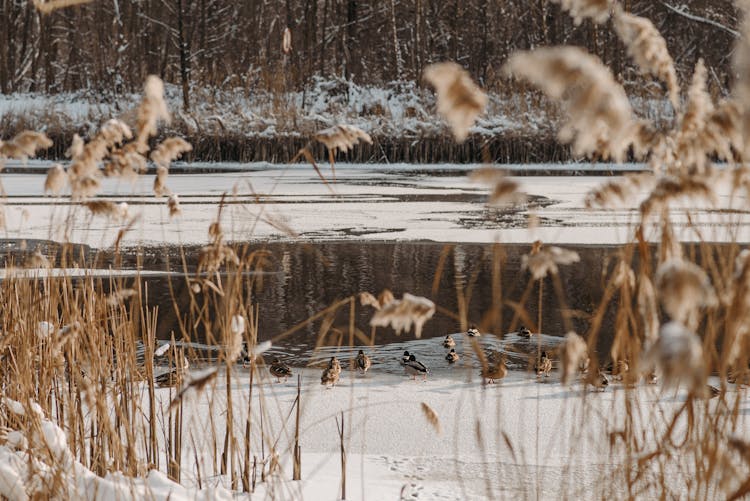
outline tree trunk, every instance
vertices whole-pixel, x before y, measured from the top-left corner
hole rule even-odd
[[[183,109],[190,112],[190,50],[189,41],[186,35],[187,31],[186,25],[188,21],[187,16],[183,8],[183,0],[177,0],[178,32],[178,41],[180,61],[180,74],[182,87],[183,101]]]

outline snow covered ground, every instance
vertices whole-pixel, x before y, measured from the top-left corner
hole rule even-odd
[[[584,210],[585,193],[612,178],[600,176],[521,176],[516,178],[529,201],[511,209],[495,209],[486,206],[488,187],[471,181],[466,175],[474,166],[439,165],[431,166],[338,164],[334,184],[329,167],[322,170],[331,183],[327,187],[309,165],[216,164],[216,169],[230,172],[169,175],[168,186],[179,195],[183,215],[170,219],[165,197],[157,200],[152,193],[153,175],[142,176],[134,186],[117,179],[105,179],[100,197],[129,204],[128,214],[141,216],[122,242],[124,246],[172,244],[199,244],[207,241],[207,227],[216,218],[220,199],[226,195],[222,221],[227,239],[239,241],[266,240],[429,240],[442,242],[523,243],[541,239],[547,243],[622,244],[632,240],[639,197],[631,205],[617,210]],[[43,196],[44,176],[32,174],[5,174],[1,178],[8,196],[6,207],[6,238],[38,238],[70,241],[100,247],[111,246],[124,222],[90,215],[85,208],[69,206],[69,199]],[[689,201],[672,211],[680,239],[687,241],[750,241],[750,224],[744,196],[730,199],[728,186],[719,186],[716,205]],[[588,169],[602,169],[583,164],[572,167],[584,175]],[[35,163],[42,170],[49,164]]]

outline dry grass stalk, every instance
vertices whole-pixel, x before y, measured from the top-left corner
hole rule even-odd
[[[609,69],[596,57],[577,47],[551,47],[528,52],[517,52],[511,56],[504,70],[519,78],[525,79],[539,88],[552,99],[564,102],[569,118],[557,135],[562,143],[572,143],[573,153],[578,156],[597,154],[606,159],[610,158],[620,161],[624,158],[635,132],[632,120],[632,109],[623,88],[614,79]]]
[[[340,124],[317,132],[313,138],[325,145],[334,154],[338,151],[349,151],[361,140],[372,145],[372,140],[369,134],[354,126],[344,124]]]
[[[286,27],[284,30],[282,40],[282,51],[286,54],[290,54],[292,50],[292,34],[290,28]]]
[[[59,195],[65,187],[67,183],[67,175],[61,164],[55,164],[47,170],[47,175],[45,179],[44,190],[45,193],[51,192],[54,195]]]
[[[656,289],[665,311],[669,314],[671,319],[689,326],[697,325],[697,314],[701,308],[715,306],[717,302],[716,294],[708,276],[703,269],[693,263],[680,259],[670,259],[659,266],[656,276]]]
[[[502,170],[490,167],[475,170],[470,175],[471,180],[485,183],[494,186],[488,200],[488,204],[501,207],[509,206],[526,202],[526,195],[519,191],[520,184],[505,176]]]
[[[542,241],[536,241],[533,245],[530,253],[522,256],[522,268],[530,271],[535,280],[540,280],[549,275],[557,275],[559,271],[558,265],[569,265],[580,261],[580,257],[577,252],[554,246],[543,247]]]
[[[654,176],[650,173],[644,173],[642,174],[628,174],[621,177],[606,181],[596,188],[588,192],[584,200],[586,208],[591,209],[596,207],[610,209],[622,208],[631,204],[633,199],[642,191],[650,188],[655,182]]]
[[[732,278],[732,286],[729,292],[727,314],[725,339],[723,359],[730,368],[746,353],[749,347],[748,342],[750,331],[750,320],[746,312],[750,311],[750,250],[744,249],[735,260],[735,272]]]
[[[734,50],[733,63],[734,71],[737,76],[732,91],[735,99],[740,109],[741,116],[740,127],[741,137],[750,137],[750,94],[750,1],[746,0],[739,0],[736,4],[741,13],[740,31],[742,35],[738,40]],[[746,159],[748,152],[743,149],[738,152]]]
[[[666,386],[675,387],[681,384],[686,384],[690,390],[704,392],[706,385],[706,371],[701,340],[694,332],[681,323],[673,321],[666,324],[662,327],[657,340],[651,348],[646,352],[644,360],[644,368],[650,372],[654,367],[659,370]]]
[[[164,140],[151,154],[151,158],[157,165],[168,169],[172,161],[173,161],[186,152],[192,151],[192,145],[183,139],[178,137],[172,137]]]
[[[644,338],[648,347],[657,340],[660,324],[658,307],[654,287],[650,279],[646,275],[641,275],[639,282],[639,287],[637,296],[638,310],[644,326]]]
[[[572,331],[566,334],[561,350],[562,384],[568,384],[582,366],[588,365],[586,361],[588,358],[588,348],[586,343],[583,338],[576,333]]]
[[[413,324],[415,331],[415,337],[420,338],[424,323],[432,317],[435,312],[435,304],[427,298],[412,295],[405,292],[401,300],[395,300],[383,305],[381,302],[381,309],[376,312],[371,319],[370,325],[376,327],[385,327],[390,325],[396,332],[397,335],[404,331],[409,332]]]
[[[474,83],[467,71],[457,64],[450,62],[445,62],[430,65],[424,69],[424,78],[436,89],[437,97],[437,112],[445,118],[451,127],[455,138],[458,142],[462,142],[466,139],[469,129],[474,123],[476,119],[484,110],[488,101],[486,94]]]
[[[625,45],[629,56],[634,60],[644,74],[650,74],[664,82],[667,86],[670,100],[675,110],[679,110],[680,94],[680,89],[673,61],[667,49],[665,40],[650,20],[626,13],[619,6],[615,8],[614,25],[616,32]]]
[[[605,23],[609,17],[614,0],[551,0],[555,3],[560,4],[563,10],[568,11],[573,18],[576,25],[580,25],[583,20],[587,18],[598,24]]]
[[[439,418],[437,414],[429,405],[422,401],[421,407],[423,414],[429,423],[434,429],[438,435],[441,434],[441,427]]]
[[[122,304],[129,299],[137,295],[139,293],[133,289],[123,289],[115,292],[109,295],[106,299],[106,303],[110,306],[114,307]],[[170,345],[168,343],[159,348],[163,351],[166,351]],[[160,354],[158,349],[155,353],[156,357],[160,355]]]
[[[4,142],[0,141],[0,157],[11,158],[25,160],[36,155],[37,150],[49,148],[53,145],[52,141],[43,133],[25,130],[21,132],[8,141]]]

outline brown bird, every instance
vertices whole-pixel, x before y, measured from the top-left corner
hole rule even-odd
[[[501,357],[501,358],[498,362],[489,364],[483,368],[480,374],[482,376],[484,384],[494,384],[496,380],[503,379],[507,374],[507,368],[505,364],[505,357]]]
[[[358,354],[356,358],[356,367],[364,376],[369,369],[371,365],[371,361],[369,357],[365,354],[363,350],[359,350]]]
[[[451,348],[455,347],[456,344],[454,339],[449,335],[447,335],[443,342],[443,346],[446,348]]]
[[[277,358],[274,358],[269,368],[271,374],[276,377],[278,382],[281,382],[281,378],[284,378],[285,383],[287,378],[292,376],[292,372],[288,366]]]
[[[552,369],[552,362],[545,351],[542,351],[541,356],[536,365],[535,364],[535,369],[538,377],[544,376],[548,378]]]
[[[338,382],[341,371],[341,366],[336,357],[332,357],[328,365],[324,370],[321,377],[321,384],[329,388],[333,387]]]
[[[458,361],[460,357],[459,358],[458,352],[457,354],[454,348],[450,350],[450,352],[446,355],[445,359],[450,363],[454,363]]]

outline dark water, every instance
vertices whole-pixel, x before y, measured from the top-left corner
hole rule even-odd
[[[530,245],[502,245],[460,244],[450,245],[428,242],[381,243],[373,242],[312,243],[275,243],[249,246],[248,251],[266,251],[267,257],[262,276],[249,274],[242,279],[246,300],[258,307],[259,341],[273,340],[274,346],[270,353],[279,355],[294,365],[315,364],[334,354],[346,359],[354,356],[359,346],[371,342],[376,346],[368,351],[389,370],[401,370],[396,360],[404,350],[416,352],[421,359],[444,365],[445,350],[439,341],[448,334],[456,334],[457,350],[472,359],[471,350],[462,348],[461,324],[457,319],[460,293],[465,297],[467,322],[477,324],[484,334],[481,339],[482,345],[512,354],[509,361],[520,366],[526,363],[526,352],[537,352],[537,344],[525,347],[514,337],[502,341],[503,335],[524,324],[536,330],[539,294],[538,283],[533,283],[523,308],[529,313],[526,320],[515,315],[511,303],[520,303],[530,280],[529,272],[521,269],[521,258],[529,251]],[[569,326],[582,334],[588,331],[589,319],[601,301],[604,289],[603,271],[610,266],[615,247],[573,247],[580,255],[582,262],[560,268],[560,281],[565,302],[561,304],[550,280],[545,280],[542,290],[542,330],[544,345],[550,348],[568,331],[560,310],[563,306],[575,312]],[[354,325],[363,335],[350,337],[350,303],[345,303],[334,312],[289,332],[294,327],[339,301],[365,291],[376,295],[389,288],[398,299],[405,292],[429,298],[438,305],[438,312],[425,324],[422,340],[416,340],[412,332],[397,336],[391,329],[378,328],[373,337],[369,322],[374,310],[357,302],[354,311]],[[145,277],[149,292],[149,304],[159,304],[158,338],[167,339],[173,334],[180,340],[179,318],[187,319],[190,302],[189,286],[182,275]],[[607,309],[599,341],[599,352],[605,354],[611,339],[614,305]],[[205,343],[206,332],[191,330],[186,341]],[[493,269],[500,269],[494,280],[502,297],[493,301]],[[320,328],[328,326],[323,336]],[[491,315],[494,306],[498,314]]]

